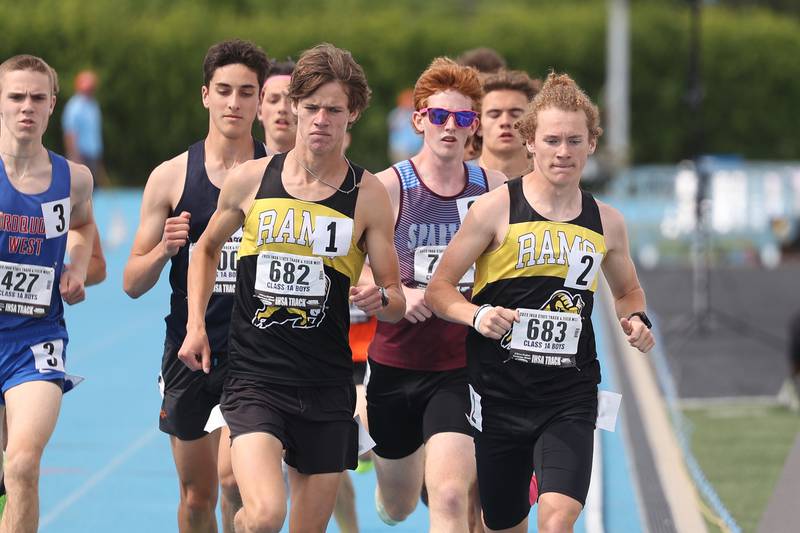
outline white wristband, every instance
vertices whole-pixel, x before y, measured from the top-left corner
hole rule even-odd
[[[494,307],[488,304],[485,304],[479,308],[475,315],[473,322],[473,326],[475,330],[481,333],[479,327],[480,327],[480,323],[485,314],[489,312]]]

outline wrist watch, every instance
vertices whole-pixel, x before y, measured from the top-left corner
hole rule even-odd
[[[650,320],[644,311],[640,311],[632,313],[628,316],[629,320],[637,316],[648,329],[652,329],[652,324]]]
[[[389,304],[389,300],[387,292],[385,288],[379,286],[378,289],[381,299],[381,306],[386,308]]]

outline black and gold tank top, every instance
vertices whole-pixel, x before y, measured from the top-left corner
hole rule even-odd
[[[232,375],[288,385],[332,385],[352,382],[352,357],[348,342],[349,324],[349,288],[357,282],[366,256],[359,248],[354,235],[354,213],[363,169],[355,166],[349,169],[341,190],[322,201],[306,201],[291,197],[282,184],[282,172],[286,154],[277,154],[268,164],[259,190],[245,219],[241,244],[239,249],[235,300],[230,332],[230,371]]]
[[[606,249],[598,205],[590,193],[582,192],[582,209],[577,218],[567,222],[552,222],[535,211],[523,195],[522,178],[509,180],[510,210],[508,231],[499,248],[481,255],[476,262],[475,281],[472,302],[478,305],[487,304],[520,310],[521,320],[499,341],[486,338],[471,328],[467,338],[467,356],[472,385],[480,395],[532,405],[555,401],[567,401],[578,396],[595,394],[600,375],[591,318],[599,271]]]

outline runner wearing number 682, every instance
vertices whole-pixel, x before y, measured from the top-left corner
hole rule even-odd
[[[569,76],[552,73],[517,125],[536,163],[533,171],[479,198],[446,251],[426,293],[426,303],[442,318],[473,327],[466,338],[472,402],[469,418],[474,426],[478,479],[485,524],[489,530],[527,531],[529,481],[534,468],[539,482],[539,531],[571,531],[585,501],[591,472],[593,434],[597,412],[597,386],[600,380],[591,316],[600,267],[608,280],[621,326],[631,345],[646,353],[654,344],[645,310],[645,298],[629,253],[627,236],[622,214],[580,190],[581,173],[601,134],[598,110]],[[462,276],[474,262],[476,267],[472,303],[466,300],[457,287]]]

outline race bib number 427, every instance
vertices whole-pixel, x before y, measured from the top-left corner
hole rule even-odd
[[[526,309],[518,309],[520,316],[520,322],[513,325],[511,342],[509,347],[511,359],[522,362],[548,366],[567,367],[575,366],[575,355],[577,351],[582,325],[582,320],[580,314]]]
[[[4,313],[27,316],[44,316],[49,311],[55,274],[55,270],[51,267],[20,264],[0,261],[0,313]]]

